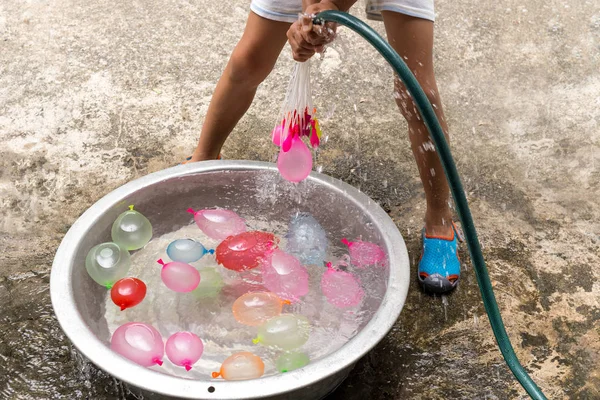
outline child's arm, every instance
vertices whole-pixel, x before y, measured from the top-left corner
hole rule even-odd
[[[332,35],[323,35],[320,30],[313,29],[312,18],[308,16],[305,16],[293,24],[287,32],[288,40],[292,48],[293,57],[296,61],[303,62],[307,60],[317,52],[322,51],[324,45],[334,39]],[[348,11],[357,0],[324,0],[320,1],[312,0],[303,0],[303,8],[306,15],[312,15],[327,10],[333,10]]]

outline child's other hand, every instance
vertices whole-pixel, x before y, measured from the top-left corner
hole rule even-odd
[[[299,20],[293,23],[287,33],[288,40],[291,46],[294,60],[299,62],[303,62],[309,59],[317,52],[322,52],[325,44],[329,43],[334,39],[336,26],[337,25],[328,23],[324,26],[318,25],[313,25],[311,15],[327,10],[338,10],[338,8],[333,2],[327,1],[323,1],[312,5],[306,8],[305,13]]]

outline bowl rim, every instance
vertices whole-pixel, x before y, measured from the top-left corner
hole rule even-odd
[[[376,202],[352,186],[332,177],[312,171],[308,179],[316,183],[345,194],[373,219],[389,252],[388,257],[390,267],[386,293],[378,310],[360,332],[338,350],[298,370],[247,381],[191,380],[170,375],[140,366],[111,351],[87,326],[76,305],[71,280],[75,254],[80,238],[89,231],[99,217],[134,192],[163,181],[201,173],[237,170],[265,170],[278,173],[276,165],[272,163],[252,161],[219,160],[180,165],[153,173],[134,180],[114,190],[100,199],[82,214],[66,233],[56,253],[51,269],[50,290],[52,305],[61,328],[73,344],[88,360],[107,373],[136,387],[155,393],[186,399],[252,399],[273,396],[297,390],[314,384],[351,366],[381,341],[390,330],[400,314],[407,296],[410,280],[410,269],[408,253],[404,240],[394,222]],[[207,390],[213,386],[213,393]]]

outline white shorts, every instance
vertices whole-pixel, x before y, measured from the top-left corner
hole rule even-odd
[[[389,11],[396,12],[411,16],[434,21],[435,17],[433,0],[367,0],[366,8],[367,18],[375,20],[382,20],[381,11]],[[302,12],[302,0],[251,0],[251,9],[255,14],[268,19],[276,21],[292,23],[298,19],[298,15]]]

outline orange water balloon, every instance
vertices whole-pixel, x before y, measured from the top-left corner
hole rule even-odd
[[[250,292],[239,297],[234,303],[232,309],[235,319],[242,324],[252,326],[259,326],[271,318],[280,315],[282,311],[283,304],[292,304],[287,300],[283,300],[273,293],[269,292]]]
[[[265,365],[261,358],[249,352],[241,352],[232,355],[225,360],[222,365],[219,372],[213,372],[211,377],[216,378],[221,377],[226,380],[244,380],[260,378],[264,373]]]

